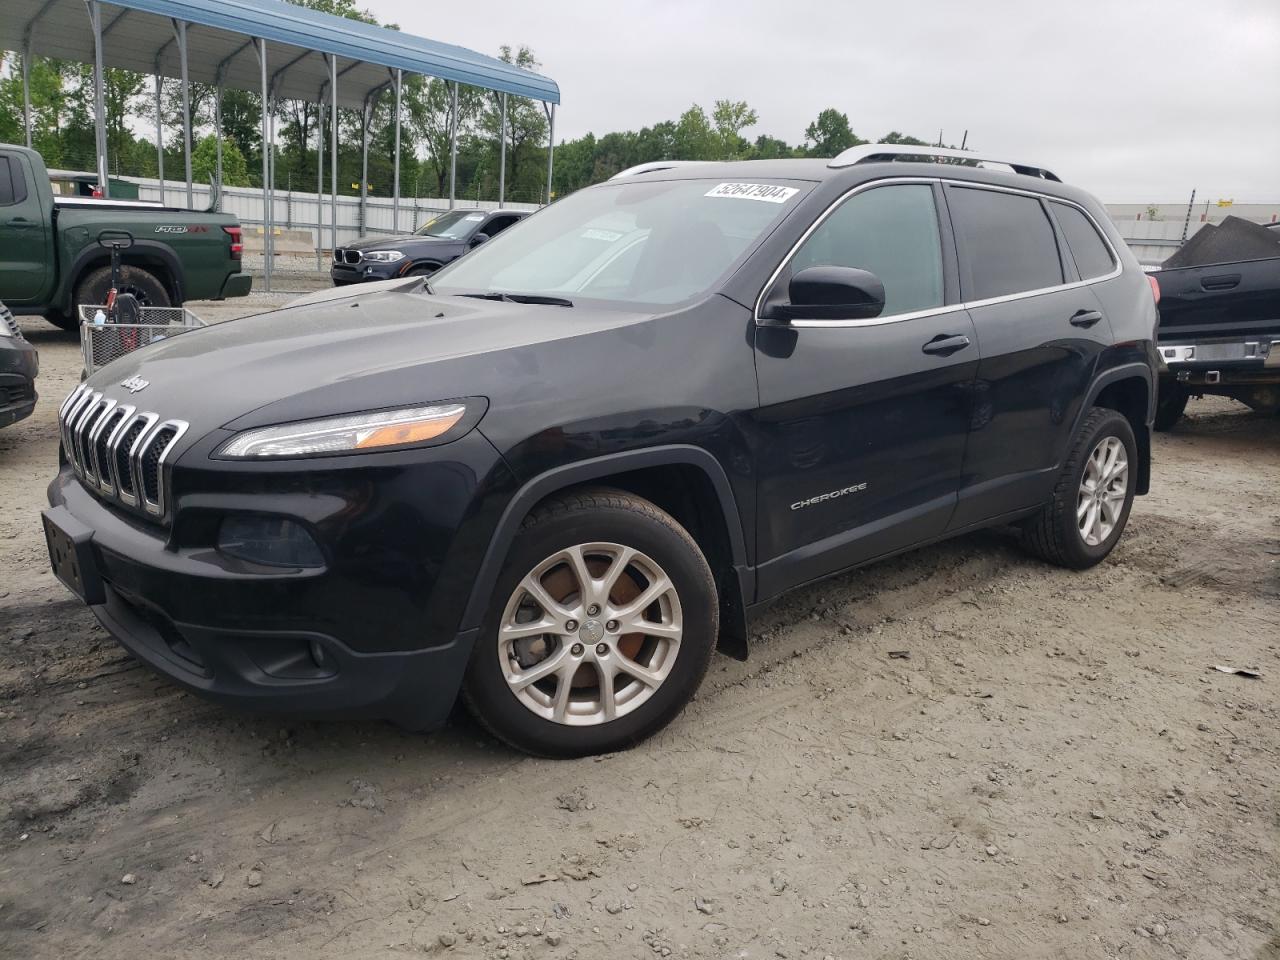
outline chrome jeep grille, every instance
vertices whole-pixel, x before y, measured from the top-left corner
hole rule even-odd
[[[80,480],[95,493],[157,517],[162,517],[167,509],[164,466],[168,455],[190,425],[180,420],[162,420],[157,413],[138,410],[135,406],[105,397],[82,384],[64,402],[58,413],[62,443],[67,458]]]

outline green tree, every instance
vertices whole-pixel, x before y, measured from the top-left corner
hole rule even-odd
[[[814,122],[806,128],[805,136],[810,155],[820,157],[833,157],[845,149],[868,142],[856,136],[853,132],[847,115],[833,108],[827,108],[820,113]]]
[[[244,155],[233,139],[224,139],[222,145],[222,186],[246,186],[250,184],[248,165]],[[201,139],[193,150],[192,159],[193,179],[198,182],[213,184],[217,182],[217,141],[213,135],[207,135]]]
[[[742,158],[748,153],[750,146],[741,134],[742,130],[755,125],[758,121],[758,113],[744,101],[716,100],[713,106],[712,120],[720,140],[720,149],[718,158],[728,160]]]
[[[675,123],[673,153],[669,158],[658,157],[653,159],[705,160],[718,160],[720,147],[719,137],[702,107],[694,103],[690,108],[685,111]]]

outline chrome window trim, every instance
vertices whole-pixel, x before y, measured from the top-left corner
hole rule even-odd
[[[776,325],[761,317],[764,298],[801,247],[824,221],[849,198],[863,191],[879,187],[904,184],[939,184],[1029,196],[1040,200],[1062,203],[1080,210],[1103,239],[1115,265],[1111,272],[1086,280],[1079,280],[996,297],[943,305],[939,307],[884,317],[850,320],[801,319],[778,325],[800,328],[839,328],[883,325],[999,304],[1092,285],[1116,278],[1123,272],[1123,264],[1111,240],[1086,208],[1076,202],[1040,191],[938,177],[905,176],[870,181],[857,185],[836,198],[805,231],[779,263],[756,298],[753,319],[757,325]]]

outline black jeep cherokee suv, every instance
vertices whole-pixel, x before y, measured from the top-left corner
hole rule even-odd
[[[221,324],[130,354],[91,377],[61,407],[63,461],[44,520],[55,570],[129,651],[185,686],[228,702],[283,709],[360,711],[421,728],[443,721],[458,694],[501,739],[538,754],[579,755],[630,745],[668,723],[696,691],[715,646],[744,657],[750,610],[789,589],[939,539],[995,524],[1018,524],[1031,552],[1067,568],[1089,568],[1112,551],[1149,474],[1156,310],[1151,286],[1097,201],[1039,168],[1011,164],[1012,174],[937,151],[863,146],[834,159],[648,166],[555,203],[434,276],[316,294],[275,312]]]
[[[430,276],[442,267],[512,226],[529,214],[523,211],[500,209],[491,211],[473,210],[454,210],[435,217],[408,236],[364,238],[335,250],[330,273],[335,286],[413,276]]]

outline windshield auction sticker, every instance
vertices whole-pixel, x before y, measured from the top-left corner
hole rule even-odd
[[[767,184],[743,183],[720,183],[704,195],[708,197],[724,197],[760,201],[781,204],[786,202],[798,192],[798,188],[787,187]]]

